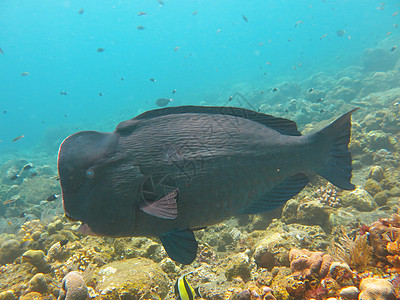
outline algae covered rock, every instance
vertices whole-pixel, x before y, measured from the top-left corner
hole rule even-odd
[[[378,166],[374,166],[369,169],[368,178],[370,178],[377,181],[378,182],[382,181],[385,177],[384,171],[382,167]]]
[[[97,287],[103,299],[141,299],[154,297],[164,299],[168,293],[169,287],[169,279],[166,273],[154,262],[145,258],[134,258],[125,260],[114,262],[105,265],[98,270],[98,276],[101,278]]]
[[[19,300],[42,300],[43,298],[42,294],[41,294],[37,292],[31,292],[19,298]]]
[[[234,279],[235,278],[239,277],[246,281],[250,279],[250,271],[251,271],[249,259],[248,255],[246,253],[242,252],[229,257],[228,256],[228,261],[225,274],[226,277],[229,281]]]
[[[320,201],[316,200],[312,200],[306,196],[307,201],[299,201],[295,199],[292,199],[287,202],[283,209],[282,218],[285,222],[290,223],[298,223],[308,225],[315,225],[317,224],[324,228],[328,225],[328,219],[329,215],[325,207]]]
[[[384,191],[377,193],[374,198],[375,202],[380,206],[382,206],[386,205],[388,201],[388,197],[386,192]]]
[[[355,191],[345,192],[342,198],[342,204],[345,206],[351,206],[355,208],[360,211],[370,211],[374,210],[377,206],[376,202],[374,200],[370,194],[365,190],[360,187],[359,187],[354,190]]]
[[[48,287],[47,286],[47,281],[46,276],[42,273],[38,273],[34,275],[29,282],[29,287],[30,291],[39,292],[37,293],[42,293],[42,294],[46,292]]]
[[[385,279],[377,278],[364,278],[360,284],[360,288],[361,292],[359,295],[359,299],[366,300],[380,299],[385,300],[392,300],[396,299],[395,293],[395,289],[392,283]]]
[[[6,241],[1,244],[0,251],[0,264],[4,264],[11,263],[19,256],[21,255],[23,251],[22,252],[20,248],[20,244],[17,240],[11,239],[7,241]]]
[[[8,291],[4,291],[0,293],[0,300],[17,300],[17,297],[15,295],[13,290],[6,290]]]
[[[22,256],[22,262],[27,262],[31,264],[37,268],[39,272],[44,272],[46,273],[50,271],[50,266],[46,261],[44,252],[40,250],[29,250],[25,252],[24,252]]]
[[[374,196],[380,192],[382,192],[382,189],[380,185],[376,180],[372,179],[368,179],[364,185],[364,189],[372,196]]]
[[[306,247],[310,249],[325,249],[328,244],[326,235],[320,226],[311,226],[296,224],[285,225],[282,221],[274,221],[266,230],[264,235],[255,246],[255,250],[253,256],[258,267],[267,268],[269,270],[276,266],[285,266],[289,267],[290,263],[289,258],[289,250],[294,247],[302,248]]]

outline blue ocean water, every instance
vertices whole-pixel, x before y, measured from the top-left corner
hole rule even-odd
[[[197,0],[87,1],[37,1],[1,0],[0,6],[0,67],[0,154],[28,151],[43,144],[43,140],[64,137],[78,130],[112,130],[118,122],[133,117],[146,110],[157,108],[155,102],[159,97],[173,98],[171,105],[207,104],[222,105],[221,99],[229,98],[233,86],[241,83],[262,89],[270,87],[279,80],[300,80],[319,72],[334,72],[359,61],[364,50],[375,45],[391,32],[400,31],[393,25],[400,23],[399,2],[394,0],[385,2],[368,0],[307,1],[293,0],[274,1],[266,0]],[[12,143],[13,138],[22,135],[22,139]],[[338,30],[345,31],[343,36],[336,35]],[[144,30],[138,30],[137,26],[144,26]],[[69,95],[60,95],[61,90]],[[147,14],[139,16],[139,11]]]

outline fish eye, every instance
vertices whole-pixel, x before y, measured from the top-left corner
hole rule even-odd
[[[94,178],[94,171],[91,169],[90,169],[86,171],[86,176],[90,179]]]

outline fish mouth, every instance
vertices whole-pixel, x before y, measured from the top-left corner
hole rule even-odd
[[[81,222],[81,224],[77,230],[78,232],[86,235],[95,236],[100,236],[100,235],[96,233],[91,229],[89,225],[78,220],[70,216],[66,213],[64,214],[67,220],[73,222]]]

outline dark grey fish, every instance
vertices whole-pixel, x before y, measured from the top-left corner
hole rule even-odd
[[[173,99],[164,98],[160,98],[156,101],[156,105],[160,106],[158,107],[163,107],[168,105],[172,100]]]
[[[354,189],[351,179],[351,156],[348,149],[351,127],[350,119],[354,110],[347,113],[319,132],[302,136],[298,130],[295,122],[240,108],[221,107],[182,106],[152,110],[119,124],[114,132],[81,131],[66,138],[60,146],[58,157],[58,166],[65,213],[68,218],[82,221],[80,231],[88,234],[117,237],[128,236],[158,236],[169,256],[180,263],[189,264],[196,258],[197,246],[193,231],[236,215],[261,213],[279,207],[302,190],[310,180],[305,174],[316,173],[324,177],[339,188],[350,190]]]
[[[24,165],[22,169],[22,171],[25,171],[30,169],[34,167],[33,166],[32,163],[27,163],[29,164]]]
[[[337,29],[337,33],[336,31],[337,36],[341,37],[342,36],[345,34],[345,30],[339,29],[338,31]]]
[[[13,181],[19,178],[21,176],[18,174],[14,175],[9,179]]]
[[[53,194],[49,196],[46,200],[46,201],[51,202],[59,198],[60,195]]]

